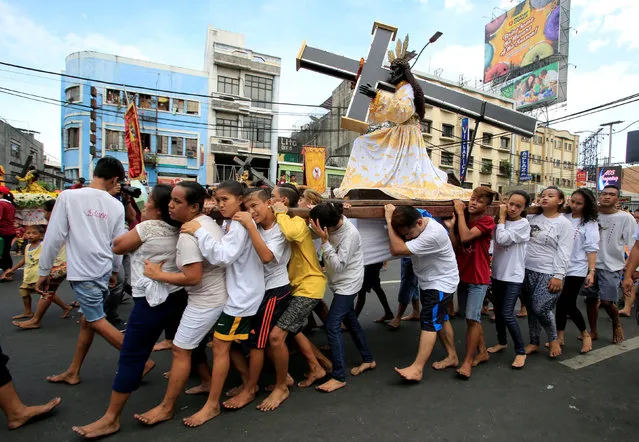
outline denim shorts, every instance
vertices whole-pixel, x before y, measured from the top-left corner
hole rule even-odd
[[[468,320],[472,320],[477,322],[481,322],[481,311],[483,306],[483,302],[487,292],[489,285],[485,284],[470,284],[461,282],[458,286],[458,291],[457,291],[460,309],[464,311],[465,317]]]
[[[595,269],[595,279],[594,284],[590,287],[581,289],[580,294],[589,298],[598,298],[602,301],[618,302],[619,298],[619,290],[621,282],[622,271],[609,271],[601,269]]]
[[[105,317],[104,307],[104,303],[109,293],[109,282],[111,271],[101,277],[96,278],[95,280],[77,281],[69,281],[72,289],[77,300],[80,305],[80,311],[88,322],[95,322]]]

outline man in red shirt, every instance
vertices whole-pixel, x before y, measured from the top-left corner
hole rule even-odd
[[[495,194],[489,187],[479,187],[474,189],[467,210],[463,201],[455,200],[454,205],[456,221],[455,226],[451,232],[451,238],[456,253],[460,277],[460,283],[457,290],[460,313],[465,314],[467,326],[466,339],[466,356],[461,366],[457,371],[459,376],[466,379],[470,378],[472,368],[489,359],[489,355],[486,349],[481,322],[481,311],[484,299],[491,280],[490,259],[489,251],[491,239],[495,228],[494,219],[486,213],[488,208],[492,203]]]
[[[12,268],[13,264],[10,253],[11,244],[16,235],[15,222],[15,213],[16,211],[10,190],[5,186],[0,186],[0,238],[2,238],[2,246],[0,246],[0,269],[5,270]]]
[[[77,182],[72,185],[71,188],[72,189],[79,189],[83,187],[84,187],[85,181],[86,181],[84,177],[79,177],[81,178],[78,178]]]

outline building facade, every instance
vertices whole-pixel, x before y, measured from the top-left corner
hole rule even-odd
[[[24,165],[30,154],[32,157],[31,165],[35,166],[37,170],[43,170],[44,158],[44,151],[43,144],[35,138],[35,132],[17,128],[0,119],[0,165],[2,165],[5,171],[5,175],[4,180],[11,185],[16,183],[15,176],[22,173],[23,166],[11,165],[12,162],[17,164]]]
[[[198,71],[95,52],[78,52],[67,56],[65,73],[90,80],[62,77],[62,99],[66,104],[62,106],[61,117],[62,137],[61,158],[66,178],[74,180],[81,176],[91,180],[95,163],[104,156],[113,156],[120,159],[128,171],[128,159],[124,136],[124,115],[128,103],[135,102],[138,108],[142,144],[148,185],[185,180],[196,180],[203,184],[207,181],[205,166],[208,145],[208,72]]]
[[[272,180],[276,180],[278,158],[277,153],[278,105],[280,83],[280,58],[246,49],[243,35],[208,27],[205,58],[205,68],[209,76],[209,90],[212,98],[209,110],[209,121],[211,125],[209,141],[210,154],[207,158],[207,182],[218,182],[235,177],[240,167],[234,160],[235,155],[243,160],[251,156],[251,166]]]

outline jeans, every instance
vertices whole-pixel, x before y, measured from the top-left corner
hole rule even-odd
[[[145,364],[149,357],[156,342],[167,323],[173,321],[175,317],[180,317],[187,304],[187,293],[182,289],[169,295],[165,302],[154,307],[150,306],[145,297],[134,297],[135,304],[129,318],[127,330],[124,336],[124,341],[120,353],[117,372],[113,384],[113,390],[120,393],[130,393],[138,388],[143,374]]]
[[[79,281],[69,281],[74,294],[80,305],[80,311],[88,322],[95,322],[105,317],[104,306],[106,300],[109,292],[108,286],[111,272],[106,274],[93,280]]]
[[[335,294],[331,304],[325,326],[332,357],[333,368],[332,377],[337,380],[344,382],[346,380],[345,367],[344,344],[340,325],[343,323],[346,327],[362,357],[364,363],[369,363],[374,361],[373,356],[369,348],[367,340],[363,330],[357,318],[354,307],[354,303],[356,295],[345,295]]]
[[[409,305],[413,300],[418,300],[420,296],[417,277],[414,272],[411,258],[401,258],[400,278],[401,280],[398,295],[398,303],[405,305]]]
[[[501,345],[507,345],[507,338],[506,329],[508,329],[515,346],[515,353],[521,355],[525,355],[524,342],[521,333],[514,311],[516,303],[522,289],[523,283],[509,282],[492,279],[492,291],[494,303],[494,309],[498,342]]]

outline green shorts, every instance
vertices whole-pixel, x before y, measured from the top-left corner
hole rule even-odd
[[[251,323],[252,317],[241,317],[231,316],[225,313],[222,313],[214,329],[214,337],[224,341],[234,341],[236,340],[243,341],[248,339],[251,328]]]

